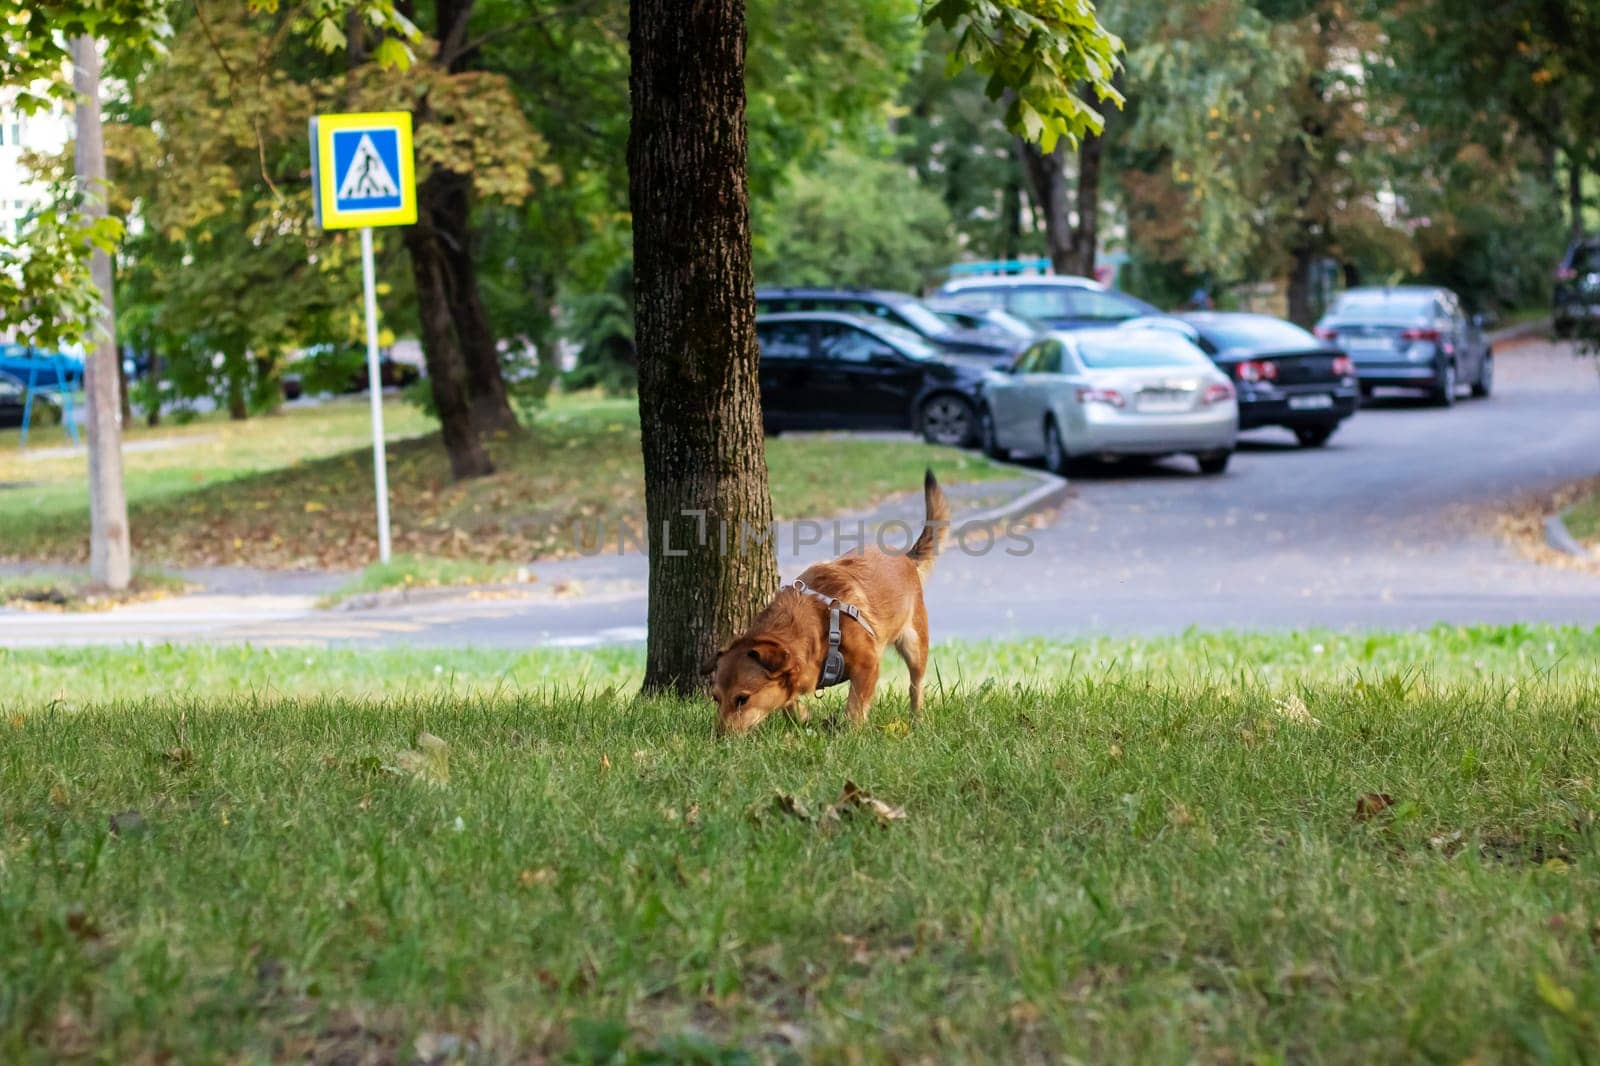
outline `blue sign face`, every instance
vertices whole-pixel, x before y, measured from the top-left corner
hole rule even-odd
[[[369,211],[399,208],[402,204],[399,134],[395,128],[334,130],[332,144],[335,202],[339,211]]]

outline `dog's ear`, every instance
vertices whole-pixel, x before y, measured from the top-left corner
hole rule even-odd
[[[789,665],[790,657],[787,648],[772,640],[762,640],[753,645],[748,653],[769,675],[776,676],[784,672]]]

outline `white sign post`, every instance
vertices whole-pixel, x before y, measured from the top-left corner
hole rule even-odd
[[[382,388],[372,227],[415,224],[417,210],[410,114],[403,112],[323,115],[310,119],[314,198],[318,222],[326,229],[360,228],[370,406],[374,454],[374,473],[380,561],[387,563],[392,557],[382,403]]]

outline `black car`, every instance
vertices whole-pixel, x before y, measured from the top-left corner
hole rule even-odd
[[[1437,405],[1449,407],[1455,403],[1460,386],[1469,384],[1474,397],[1489,397],[1493,382],[1493,352],[1483,332],[1485,317],[1466,315],[1456,294],[1447,289],[1432,286],[1356,287],[1343,292],[1315,328],[1318,337],[1336,344],[1351,357],[1356,366],[1363,395],[1370,395],[1377,386],[1388,386],[1427,391]]]
[[[913,430],[933,443],[957,446],[973,444],[977,429],[975,394],[988,369],[941,353],[918,334],[877,318],[836,312],[762,314],[756,321],[760,353],[760,385],[764,419],[768,432],[797,429]]]
[[[1195,311],[1170,317],[1135,320],[1130,327],[1171,329],[1188,337],[1235,383],[1241,430],[1279,425],[1292,431],[1302,446],[1315,448],[1326,443],[1342,421],[1355,413],[1359,402],[1359,387],[1354,365],[1347,355],[1291,322],[1261,314]]]
[[[882,290],[811,288],[761,288],[756,293],[758,314],[822,311],[850,313],[878,319],[913,332],[946,353],[982,362],[993,367],[1007,366],[1025,342],[998,328],[964,328],[945,319],[915,297],[905,293]]]
[[[0,372],[0,428],[15,428],[23,425],[26,397],[26,387],[23,381],[7,373]],[[50,396],[35,392],[32,421],[37,424],[58,424],[62,419],[61,409]]]
[[[1573,241],[1556,269],[1553,308],[1554,329],[1558,337],[1570,337],[1581,329],[1588,331],[1595,319],[1600,318],[1600,239],[1590,238]]]

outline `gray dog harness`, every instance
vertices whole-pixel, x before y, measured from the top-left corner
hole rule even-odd
[[[846,603],[808,586],[796,579],[792,586],[798,592],[822,601],[829,609],[828,636],[828,649],[817,685],[818,691],[844,680],[844,659],[840,649],[841,637],[841,614],[850,616],[870,635],[875,638],[875,632],[855,605]]]

